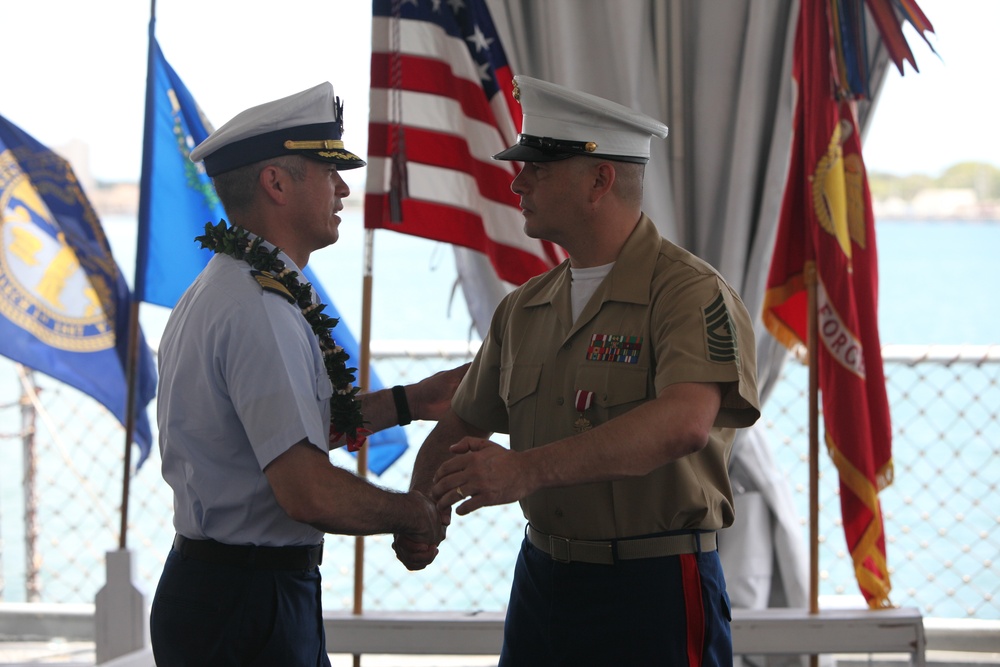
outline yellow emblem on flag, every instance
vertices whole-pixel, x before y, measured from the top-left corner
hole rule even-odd
[[[812,195],[814,209],[821,227],[837,239],[838,244],[846,257],[852,258],[851,242],[857,243],[862,248],[866,247],[865,229],[864,168],[858,156],[854,154],[844,157],[842,146],[853,130],[848,122],[841,120],[835,126],[826,152],[818,163],[812,179]]]
[[[844,175],[842,145],[843,123],[836,123],[826,151],[817,165],[812,180],[813,205],[820,226],[835,237],[845,256],[851,258],[851,248],[847,220],[847,206],[846,187]]]
[[[50,154],[20,152],[16,157],[14,151],[6,150],[0,153],[0,315],[51,347],[71,352],[95,352],[113,348],[115,340],[112,289],[107,278],[118,268],[101,258],[78,255],[67,241],[57,219],[49,209],[36,188],[43,188],[69,204],[85,202],[83,193],[65,161]],[[83,221],[101,238],[100,226],[91,208],[85,207]],[[35,184],[22,169],[19,160],[37,167],[39,182]]]

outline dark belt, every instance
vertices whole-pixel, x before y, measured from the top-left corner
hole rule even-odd
[[[184,557],[210,563],[255,569],[274,570],[312,570],[322,563],[323,545],[276,547],[248,545],[230,545],[211,540],[193,540],[177,534],[173,542],[173,549]]]
[[[575,540],[541,533],[529,524],[527,528],[527,538],[532,545],[548,554],[552,559],[561,562],[581,562],[597,564],[613,564],[618,560],[629,560],[662,557],[684,554],[713,551],[717,548],[716,532],[694,532],[645,538],[623,539],[608,541]]]

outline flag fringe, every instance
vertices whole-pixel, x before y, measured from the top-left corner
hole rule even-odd
[[[871,513],[871,518],[861,537],[855,545],[848,545],[852,555],[856,578],[871,608],[886,608],[892,606],[888,598],[891,587],[886,559],[879,546],[880,537],[884,539],[882,517],[878,494],[881,487],[871,483],[864,474],[855,467],[836,444],[828,432],[826,438],[827,449],[839,473],[841,483],[853,493]]]
[[[795,296],[800,295],[805,291],[805,281],[803,273],[798,273],[791,276],[784,284],[767,289],[762,312],[762,319],[769,332],[785,347],[794,354],[799,361],[805,362],[808,357],[807,344],[799,337],[794,328],[777,314],[776,309]]]

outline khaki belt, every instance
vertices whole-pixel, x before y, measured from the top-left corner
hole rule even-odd
[[[531,544],[548,554],[554,560],[561,562],[581,562],[597,564],[613,564],[618,560],[642,559],[712,551],[717,549],[716,532],[692,533],[644,538],[598,541],[576,540],[545,534],[538,531],[529,524],[527,528],[527,537]]]

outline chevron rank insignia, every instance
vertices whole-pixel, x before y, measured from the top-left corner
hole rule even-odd
[[[291,303],[295,303],[295,298],[291,293],[273,274],[266,272],[255,270],[250,272],[263,289],[263,290],[281,295]]]
[[[724,299],[721,293],[712,303],[702,309],[705,329],[708,359],[713,362],[728,363],[736,361],[737,357],[736,337]]]

